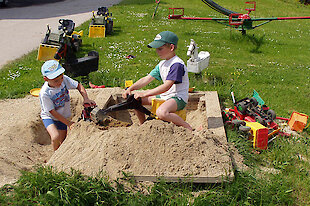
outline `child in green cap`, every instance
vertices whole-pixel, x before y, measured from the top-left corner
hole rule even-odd
[[[151,105],[153,98],[158,97],[167,101],[160,105],[156,111],[156,114],[160,119],[171,122],[179,126],[182,126],[192,131],[192,127],[174,112],[181,110],[185,107],[188,101],[189,78],[187,69],[184,63],[175,53],[177,47],[178,39],[177,35],[169,31],[164,31],[156,35],[154,41],[147,45],[150,48],[155,48],[158,55],[162,60],[148,75],[140,79],[127,89],[123,94],[123,98],[125,98],[135,90],[140,89],[156,79],[164,82],[160,86],[143,92],[137,92],[133,95],[136,99],[141,98],[143,105]],[[146,120],[144,113],[134,110],[141,124]]]

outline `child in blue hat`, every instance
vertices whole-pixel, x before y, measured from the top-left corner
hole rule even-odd
[[[72,79],[64,74],[65,70],[56,60],[49,60],[44,63],[41,69],[41,72],[45,81],[40,91],[39,97],[41,106],[41,117],[43,121],[44,125],[48,132],[51,138],[51,141],[54,151],[56,151],[65,139],[67,135],[67,126],[71,129],[74,122],[67,119],[71,116],[69,89],[77,89],[83,97],[85,103],[93,105],[96,103],[94,101],[89,99],[86,91],[82,84]]]
[[[167,101],[160,105],[156,111],[156,114],[160,119],[171,122],[179,126],[182,126],[192,131],[192,127],[180,117],[173,112],[184,109],[188,101],[189,78],[187,69],[184,63],[175,53],[177,47],[178,39],[177,35],[170,31],[164,31],[156,35],[154,41],[147,45],[150,48],[155,48],[158,55],[162,60],[148,75],[140,79],[131,86],[123,93],[123,97],[125,98],[134,91],[142,88],[151,82],[156,79],[164,83],[153,89],[142,92],[138,92],[134,94],[135,99],[142,98],[142,105],[151,105],[153,98],[158,97]],[[145,116],[142,112],[136,111],[135,112],[141,124],[146,120]]]

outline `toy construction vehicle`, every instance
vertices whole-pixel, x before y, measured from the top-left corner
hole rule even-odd
[[[64,19],[60,19],[59,21],[60,25],[57,31],[55,32],[51,32],[51,28],[47,24],[47,31],[44,38],[41,43],[39,48],[38,55],[38,60],[44,60],[42,61],[53,59],[56,52],[63,43],[67,44],[67,45],[73,52],[77,52],[82,44],[82,41],[81,36],[83,35],[83,31],[77,32],[74,31],[75,24],[72,20]]]
[[[225,124],[231,124],[237,127],[240,131],[251,134],[248,136],[253,142],[253,148],[266,149],[268,144],[268,139],[275,134],[279,132],[280,128],[279,130],[277,123],[273,121],[276,119],[276,113],[265,105],[260,106],[257,101],[255,97],[246,98],[239,101],[234,104],[234,109],[226,109],[222,112]]]
[[[65,62],[61,65],[65,68],[67,74],[74,77],[77,76],[87,76],[90,72],[98,70],[99,54],[95,51],[90,51],[87,57],[77,58],[75,54],[79,49],[82,43],[82,41],[79,34],[74,34],[74,29],[75,25],[72,20],[64,19],[60,19],[59,22],[60,23],[59,30],[61,30],[60,34],[55,34],[51,33],[49,27],[43,42],[50,45],[53,44],[58,44],[56,52],[54,52],[53,58],[57,60],[62,60]]]
[[[108,8],[106,7],[99,7],[96,16],[94,11],[93,10],[93,15],[89,28],[89,37],[94,38],[101,37],[105,37],[108,33],[109,35],[111,34],[113,30],[113,26],[112,13],[109,13]]]
[[[156,101],[156,97],[152,103],[152,110],[150,111],[142,105],[141,99],[138,100],[134,98],[134,97],[133,93],[132,95],[128,95],[127,99],[124,101],[120,103],[111,106],[105,109],[99,109],[97,106],[93,105],[84,105],[84,110],[82,111],[82,115],[81,119],[85,120],[86,121],[93,121],[97,124],[101,124],[102,125],[105,121],[105,120],[109,115],[109,113],[117,111],[132,109],[135,109],[149,116],[146,120],[157,119],[159,118],[156,116],[156,110],[160,104],[161,103],[165,100],[161,100],[160,102]],[[184,118],[186,118],[186,114],[185,110],[181,110],[176,112],[177,116],[178,115],[185,120]]]

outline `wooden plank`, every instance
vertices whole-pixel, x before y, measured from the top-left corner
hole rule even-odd
[[[233,181],[234,177],[233,175],[224,176],[212,177],[199,177],[195,176],[191,177],[184,177],[172,176],[168,176],[158,177],[150,175],[151,176],[144,175],[146,176],[133,176],[137,182],[142,181],[158,182],[161,180],[163,180],[167,182],[184,182],[203,183],[216,183],[229,182]]]
[[[224,126],[219,102],[218,95],[216,91],[209,91],[208,93],[207,91],[205,95],[207,119],[208,125],[208,129],[212,129],[222,127]]]

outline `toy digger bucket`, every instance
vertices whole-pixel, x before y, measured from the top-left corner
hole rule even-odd
[[[289,127],[293,130],[300,132],[303,130],[307,122],[308,116],[305,114],[300,113],[296,112],[293,112],[288,122]]]
[[[153,98],[152,101],[152,105],[151,112],[154,114],[156,114],[156,111],[161,104],[165,102],[165,100],[158,98]],[[182,110],[177,111],[174,113],[181,117],[185,122],[186,120],[186,110],[184,109]],[[157,116],[156,118],[158,119]]]
[[[92,38],[104,38],[105,36],[105,26],[103,25],[90,25],[89,28],[89,37]]]
[[[57,51],[59,47],[59,46],[50,45],[44,44],[40,44],[38,51],[38,53],[37,60],[44,61],[49,60],[53,60],[54,58],[54,56]]]

